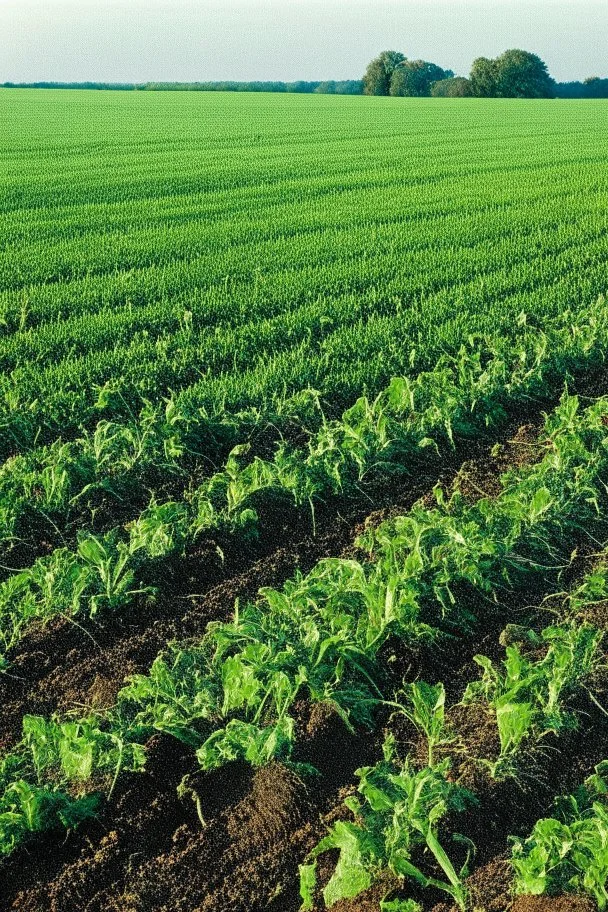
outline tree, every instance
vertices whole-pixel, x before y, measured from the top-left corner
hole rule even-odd
[[[497,93],[498,79],[498,75],[496,61],[483,57],[479,57],[473,61],[471,72],[469,78],[472,94],[478,97],[495,97]]]
[[[364,94],[369,95],[381,96],[389,94],[392,75],[396,67],[400,65],[406,59],[404,55],[399,52],[393,51],[384,51],[369,64],[363,79],[364,89]]]
[[[547,66],[537,55],[517,49],[506,51],[494,60],[481,57],[474,61],[470,76],[470,81],[473,94],[480,97],[531,98],[555,98],[555,84],[548,72]]]
[[[555,88],[554,83],[549,74],[546,64],[535,54],[517,49],[506,51],[496,59],[497,73],[497,87],[499,96],[507,98],[550,98],[555,97]]]
[[[409,61],[405,60],[393,70],[390,85],[390,94],[394,96],[422,97],[430,95],[433,84],[454,75],[451,71],[445,71],[436,64],[421,60]]]
[[[470,81],[463,77],[450,77],[434,83],[431,90],[432,97],[469,97],[473,94]]]

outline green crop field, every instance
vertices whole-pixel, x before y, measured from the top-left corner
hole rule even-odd
[[[302,909],[376,912],[548,912],[559,895],[561,912],[608,908],[608,613],[608,106],[605,102],[0,89],[0,701],[0,890],[17,912],[295,912]]]

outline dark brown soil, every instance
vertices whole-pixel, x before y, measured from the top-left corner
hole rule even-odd
[[[342,803],[356,766],[373,761],[379,749],[373,737],[350,736],[340,719],[326,707],[314,708],[301,735],[305,747],[297,758],[314,757],[321,775],[304,781],[296,773],[277,763],[254,772],[247,764],[234,764],[208,776],[195,772],[190,751],[182,751],[173,739],[159,737],[149,746],[150,758],[145,774],[125,778],[113,808],[107,808],[102,817],[73,833],[59,849],[49,837],[48,846],[54,850],[46,868],[42,858],[28,867],[26,851],[3,866],[5,894],[14,897],[9,908],[25,912],[107,912],[136,912],[202,910],[215,912],[298,909],[297,859],[302,860],[334,820],[343,814]],[[189,790],[180,800],[176,788],[187,772]],[[206,826],[202,826],[196,810],[196,797]]]
[[[597,912],[597,904],[587,897],[579,896],[545,897],[523,896],[517,898],[512,904],[510,912]]]
[[[83,620],[76,623],[60,616],[43,626],[32,627],[9,656],[11,666],[8,674],[0,676],[0,704],[4,707],[0,723],[0,749],[6,749],[19,738],[21,720],[25,712],[43,714],[77,707],[104,707],[112,704],[127,675],[145,672],[157,654],[170,641],[202,636],[209,621],[230,617],[236,600],[254,599],[262,586],[279,586],[298,569],[307,572],[321,557],[338,555],[348,548],[366,516],[369,502],[361,500],[353,502],[343,514],[332,512],[329,506],[319,513],[316,536],[311,535],[310,517],[270,516],[259,542],[215,541],[202,542],[184,558],[164,566],[165,576],[159,582],[161,591],[156,602],[140,602],[126,612],[97,624]],[[419,477],[415,484],[405,478],[377,493],[379,502],[401,503],[400,511],[407,509],[436,479],[436,475]]]
[[[585,606],[577,615],[581,621],[584,621],[600,630],[608,630],[608,601],[602,601],[591,605]]]
[[[174,834],[174,846],[150,859],[140,868],[132,882],[133,893],[138,897],[133,909],[155,909],[179,912],[192,909],[215,911],[231,909],[245,910],[264,907],[273,897],[277,890],[284,889],[284,865],[286,857],[300,854],[309,846],[314,835],[313,810],[306,786],[291,772],[275,764],[257,772],[253,777],[251,789],[243,799],[221,815],[204,830],[192,834],[186,830]]]
[[[512,892],[511,887],[512,879],[510,867],[505,857],[497,857],[486,864],[478,867],[468,880],[467,884],[469,891],[471,907],[482,912],[511,912]],[[441,902],[434,906],[430,912],[459,912],[458,907],[447,902]]]
[[[231,538],[202,541],[183,558],[163,564],[164,576],[154,581],[160,589],[156,602],[138,602],[129,610],[96,624],[86,619],[76,623],[64,617],[54,618],[45,625],[33,626],[9,656],[11,667],[7,674],[0,676],[0,750],[7,750],[20,736],[21,719],[25,713],[43,714],[75,708],[103,708],[112,704],[127,675],[144,672],[167,642],[202,636],[209,621],[229,617],[236,599],[254,599],[261,586],[279,586],[298,568],[306,572],[323,556],[352,555],[354,538],[367,527],[404,512],[439,481],[447,487],[457,486],[462,453],[456,451],[450,458],[429,462],[428,470],[413,478],[403,477],[377,483],[365,496],[342,505],[341,512],[333,502],[318,510],[316,535],[312,536],[311,517],[287,511],[265,512],[265,522],[259,541],[239,542]],[[468,453],[475,453],[489,480],[506,467],[505,455],[490,456],[488,442],[481,440],[467,443]],[[526,437],[520,445],[516,420],[504,431],[505,449],[514,463],[532,455]],[[543,426],[539,413],[525,428]],[[370,502],[379,506],[373,513],[369,512]]]
[[[578,728],[559,737],[549,736],[536,747],[523,750],[521,762],[514,778],[497,781],[492,778],[484,761],[493,761],[499,756],[500,746],[495,718],[490,708],[482,702],[468,705],[457,704],[446,709],[446,722],[452,734],[452,742],[435,753],[438,760],[443,753],[453,758],[452,777],[473,791],[480,804],[454,820],[446,835],[454,830],[470,839],[476,847],[476,868],[467,882],[474,912],[509,912],[528,909],[526,902],[540,902],[540,898],[518,898],[518,905],[511,906],[512,878],[505,851],[510,835],[526,836],[538,818],[551,815],[554,796],[571,792],[592,773],[596,765],[608,756],[608,718],[584,691],[570,706],[579,719]],[[393,718],[391,728],[402,747],[421,765],[427,762],[427,744],[409,722]],[[596,908],[585,899],[566,897],[549,901],[556,903],[555,908],[566,910]],[[458,912],[457,907],[440,901],[431,912]],[[478,675],[473,667],[460,672],[462,680],[472,680]],[[608,692],[608,681],[593,681],[593,687]],[[530,909],[554,909],[541,904]],[[606,676],[606,668],[602,668],[596,677]]]
[[[390,890],[391,882],[377,884],[372,887],[351,900],[342,900],[331,906],[332,912],[379,912],[380,902]],[[315,906],[314,912],[325,912],[325,905]]]

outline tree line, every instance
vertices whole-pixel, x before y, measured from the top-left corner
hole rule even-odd
[[[519,49],[509,49],[494,59],[479,57],[473,63],[468,77],[458,76],[434,63],[418,59],[410,60],[401,52],[385,51],[370,62],[362,80],[337,80],[284,82],[280,81],[235,81],[122,83],[90,82],[50,82],[16,83],[6,82],[1,87],[157,91],[258,92],[287,93],[426,97],[567,98],[608,98],[608,78],[590,77],[582,81],[558,83],[551,77],[544,61],[538,55]]]
[[[590,76],[582,82],[576,81],[561,83],[556,83],[556,96],[560,98],[608,98],[608,78],[602,78],[595,76]]]
[[[293,82],[269,81],[214,81],[189,83],[183,82],[114,83],[98,82],[50,82],[46,81],[26,83],[7,82],[0,84],[0,88],[76,89],[135,91],[187,91],[228,92],[256,92],[318,94],[363,95],[363,80],[326,80],[324,81],[299,81]]]

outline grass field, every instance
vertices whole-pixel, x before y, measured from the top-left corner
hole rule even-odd
[[[608,585],[608,230],[608,108],[604,102],[413,99],[284,95],[3,90],[0,97],[0,636],[0,884],[7,908],[24,912],[245,912],[335,908],[337,912],[584,911],[608,907],[607,809]]]

